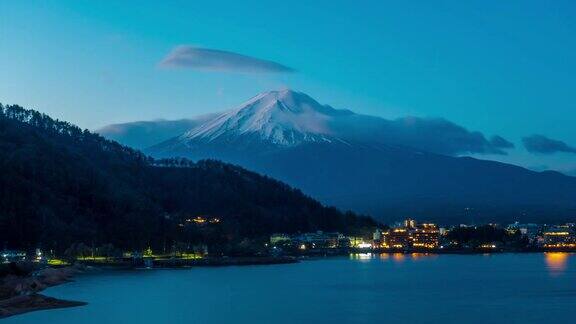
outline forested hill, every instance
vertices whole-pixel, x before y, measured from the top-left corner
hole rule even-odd
[[[291,232],[321,230],[354,233],[369,231],[375,224],[370,218],[358,216],[327,207],[280,182],[229,164],[207,160],[194,163],[187,160],[154,160],[141,153],[66,122],[55,120],[44,114],[17,106],[0,106],[0,240],[1,248],[20,248],[29,249],[37,247],[62,251],[74,243],[97,245],[110,243],[121,249],[140,249],[150,246],[158,249],[182,243],[189,244],[204,242],[223,249],[248,238],[263,238],[273,232]],[[198,227],[185,221],[198,216],[221,219],[219,223]]]

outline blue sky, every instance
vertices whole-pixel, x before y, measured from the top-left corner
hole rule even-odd
[[[174,119],[231,108],[261,91],[288,87],[305,92],[323,103],[364,113],[390,118],[408,115],[445,118],[472,130],[501,135],[517,145],[508,156],[484,156],[533,168],[576,169],[576,154],[567,152],[547,155],[531,155],[521,146],[524,135],[541,134],[576,146],[576,83],[574,79],[576,72],[576,4],[572,1],[404,1],[400,2],[374,1],[162,1],[0,1],[0,102],[21,104],[92,129],[112,123],[160,118]],[[276,62],[299,71],[295,73],[252,74],[162,68],[159,63],[177,45],[188,45],[232,52]]]

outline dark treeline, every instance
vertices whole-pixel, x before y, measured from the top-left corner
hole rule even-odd
[[[502,228],[490,225],[482,225],[484,226],[472,227],[457,227],[449,231],[447,237],[449,240],[457,242],[460,244],[465,244],[473,246],[477,246],[482,244],[497,243],[505,245],[513,245],[524,246],[528,243],[525,238],[521,235],[519,231],[516,231],[512,233]]]
[[[211,246],[223,250],[246,240],[261,239],[273,232],[289,232],[321,230],[355,234],[368,233],[376,225],[373,220],[327,207],[282,183],[235,166],[215,161],[194,162],[184,159],[153,160],[141,153],[66,122],[55,120],[44,114],[17,106],[0,106],[0,244],[0,248],[23,249],[41,248],[54,250],[61,253],[73,244],[83,243],[88,246],[113,246],[117,249],[138,250],[150,247],[156,250],[165,250],[174,246],[207,243]],[[197,226],[184,221],[199,215],[221,218],[221,223]]]

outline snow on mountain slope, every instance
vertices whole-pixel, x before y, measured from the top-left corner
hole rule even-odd
[[[249,100],[237,108],[224,113],[213,119],[185,133],[178,138],[182,141],[195,141],[210,142],[218,140],[235,138],[239,136],[248,135],[252,137],[257,136],[260,140],[280,146],[292,146],[305,142],[331,142],[339,139],[337,135],[333,133],[329,126],[332,120],[341,116],[352,115],[352,112],[345,110],[337,110],[331,107],[320,104],[306,94],[289,90],[264,92]]]

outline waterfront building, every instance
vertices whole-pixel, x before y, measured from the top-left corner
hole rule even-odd
[[[576,237],[573,226],[565,225],[560,225],[558,226],[553,226],[544,230],[542,234],[543,240],[543,246],[546,248],[576,248]]]
[[[1,253],[2,260],[1,258],[2,263],[6,263],[22,261],[26,259],[26,253],[22,251],[3,250]]]
[[[312,248],[332,248],[345,247],[350,246],[349,239],[342,234],[337,232],[327,233],[322,232],[324,231],[319,231],[311,233],[304,233],[292,238],[295,245],[300,246],[304,246]]]
[[[349,236],[348,238],[350,247],[357,248],[361,245],[365,243],[366,243],[363,237]]]
[[[425,223],[418,226],[411,232],[412,242],[412,246],[415,248],[434,249],[439,247],[439,239],[440,233],[437,225],[430,223]]]
[[[538,224],[530,223],[526,224],[520,224],[518,228],[519,228],[521,234],[525,236],[529,239],[529,242],[534,242],[536,239],[539,233],[542,232],[542,226]]]
[[[396,249],[404,249],[412,247],[412,239],[409,232],[407,228],[394,228],[387,232],[385,236],[385,243],[386,247]]]
[[[379,229],[378,229],[373,233],[372,240],[372,247],[376,248],[380,248],[385,247],[383,236],[383,232]]]

